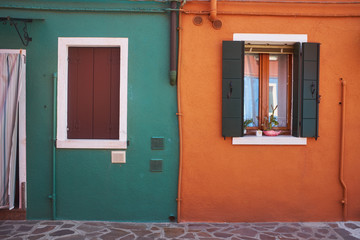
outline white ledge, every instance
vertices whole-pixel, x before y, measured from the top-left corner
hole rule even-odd
[[[56,142],[56,147],[59,148],[80,149],[126,149],[127,147],[127,143],[126,141],[116,140],[101,140],[95,139],[97,140],[89,139],[79,139],[73,140],[75,139],[71,139],[59,140],[59,138]]]
[[[259,137],[255,136],[233,137],[232,142],[233,145],[306,145],[307,143],[307,139],[305,138],[301,138],[290,136],[284,136],[279,135],[281,136],[263,136]]]

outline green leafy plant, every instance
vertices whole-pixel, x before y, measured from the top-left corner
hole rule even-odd
[[[272,130],[272,128],[278,125],[279,125],[279,124],[275,116],[275,111],[278,107],[278,105],[275,106],[275,109],[272,104],[271,106],[272,110],[272,112],[269,118],[268,117],[264,117],[264,121],[263,128],[265,131],[268,130]]]
[[[243,125],[245,131],[247,127],[252,123],[253,123],[253,119],[246,119],[243,124]]]

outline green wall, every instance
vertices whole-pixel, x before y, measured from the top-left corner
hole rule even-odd
[[[176,88],[169,85],[169,33],[170,13],[141,13],[31,10],[4,8],[5,4],[23,6],[27,2],[15,1],[1,1],[0,6],[0,17],[8,16],[19,18],[42,18],[46,21],[38,21],[28,24],[28,31],[33,40],[27,48],[23,46],[14,28],[8,25],[0,25],[0,48],[26,49],[27,53],[27,202],[27,219],[50,219],[52,215],[52,204],[48,197],[52,192],[52,113],[53,85],[52,74],[57,71],[57,37],[125,37],[129,39],[128,80],[128,139],[131,143],[126,151],[126,165],[111,164],[111,150],[73,150],[56,149],[56,165],[57,213],[59,219],[132,221],[167,221],[170,215],[176,216],[176,206],[178,163],[178,128],[176,114]],[[130,3],[124,4],[111,1],[101,4],[99,0],[84,4],[80,2],[75,4],[53,1],[49,3],[43,1],[30,5],[44,7],[51,6],[67,8],[77,7],[102,8],[169,8],[169,3]],[[154,135],[165,137],[165,150],[151,150],[151,139]],[[163,172],[149,172],[149,159],[163,159]]]

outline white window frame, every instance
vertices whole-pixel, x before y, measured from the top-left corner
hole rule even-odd
[[[239,33],[233,33],[233,41],[245,41],[245,44],[256,44],[289,45],[293,45],[297,42],[307,42],[307,34],[255,34],[249,33],[245,34]],[[307,145],[307,138],[305,138],[290,136],[281,135],[276,137],[262,136],[259,137],[255,136],[233,137],[232,142],[233,145]]]
[[[58,71],[57,104],[57,135],[56,148],[69,148],[92,149],[127,149],[127,110],[128,58],[128,38],[94,38],[90,37],[82,38],[58,37]],[[67,125],[68,103],[68,47],[120,47],[120,81],[119,128],[119,139],[67,139]]]

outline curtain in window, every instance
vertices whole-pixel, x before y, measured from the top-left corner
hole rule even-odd
[[[21,86],[25,79],[25,63],[20,54],[4,53],[0,53],[0,208],[7,208],[12,209],[14,207],[16,162],[18,142],[18,111]]]

